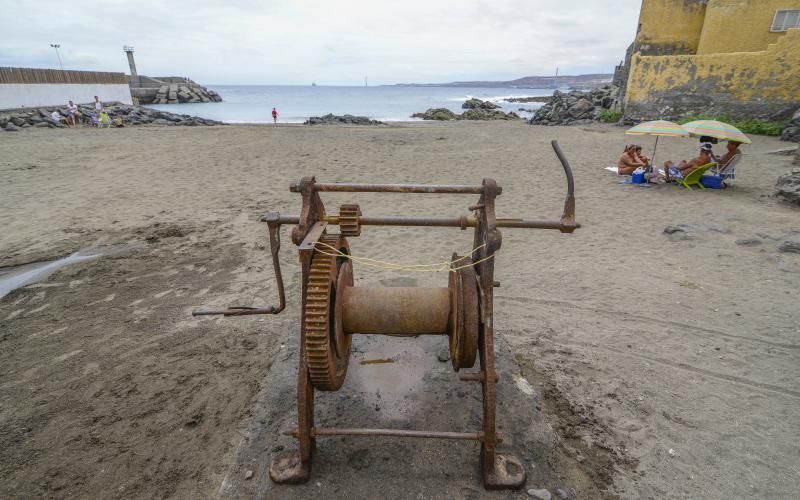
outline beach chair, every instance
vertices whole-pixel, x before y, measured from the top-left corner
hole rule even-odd
[[[726,185],[731,185],[735,179],[735,170],[737,165],[741,159],[742,155],[742,152],[737,152],[726,164],[717,166],[711,169],[711,174],[720,177]]]
[[[701,166],[687,174],[683,179],[675,179],[676,184],[681,185],[691,190],[693,185],[697,185],[702,189],[706,188],[700,183],[700,179],[704,173],[713,168],[718,164],[712,162]]]

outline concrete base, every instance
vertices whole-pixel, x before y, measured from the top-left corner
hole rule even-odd
[[[384,437],[318,437],[309,482],[297,485],[277,485],[270,480],[268,471],[272,457],[298,446],[293,438],[281,435],[282,431],[296,426],[297,335],[293,334],[276,359],[258,397],[251,422],[241,432],[243,438],[220,488],[219,498],[253,498],[276,499],[305,498],[527,498],[525,491],[485,491],[482,484],[479,460],[480,446],[478,442]],[[439,361],[436,356],[446,347],[446,337],[393,338],[378,336],[355,336],[347,380],[338,392],[315,392],[315,423],[324,427],[361,427],[472,432],[481,430],[481,392],[479,383],[460,381],[448,361]],[[548,484],[552,475],[546,460],[554,442],[552,430],[538,410],[538,398],[520,372],[506,343],[498,336],[496,363],[499,376],[497,413],[498,430],[506,438],[497,451],[515,454],[527,471],[529,486]]]

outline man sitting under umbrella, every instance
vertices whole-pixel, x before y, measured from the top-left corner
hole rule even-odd
[[[683,160],[676,165],[673,161],[668,161],[664,163],[664,169],[666,180],[669,182],[673,177],[678,178],[683,178],[692,171],[702,166],[715,161],[711,144],[707,143],[703,143],[700,148],[699,156],[689,161]]]

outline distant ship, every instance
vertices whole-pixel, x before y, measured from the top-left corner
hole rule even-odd
[[[318,85],[314,82],[312,82],[311,86],[314,87],[315,87]]]

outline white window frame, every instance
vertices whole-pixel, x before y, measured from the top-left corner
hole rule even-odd
[[[795,25],[786,27],[782,29],[775,29],[775,25],[777,18],[780,13],[796,12],[800,13],[800,9],[779,9],[781,10],[776,10],[773,19],[770,30],[770,32],[785,32],[791,29],[796,28],[800,28],[800,15],[799,15]]]

